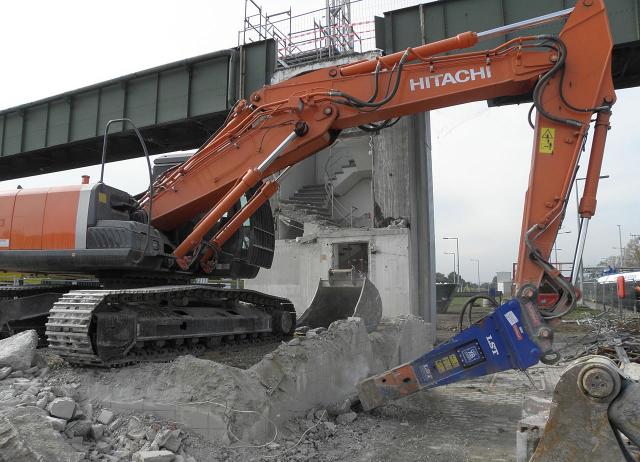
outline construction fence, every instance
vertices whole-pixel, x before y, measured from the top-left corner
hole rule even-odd
[[[640,279],[633,279],[629,280],[625,280],[625,297],[621,299],[618,298],[617,287],[617,282],[610,282],[600,283],[595,280],[583,282],[583,294],[582,299],[585,304],[590,307],[604,310],[605,311],[622,309],[626,312],[631,312],[635,313],[640,311]]]

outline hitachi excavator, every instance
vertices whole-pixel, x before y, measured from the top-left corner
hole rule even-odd
[[[191,158],[162,172],[144,193],[135,197],[100,182],[74,186],[0,192],[0,266],[3,270],[90,274],[102,281],[99,289],[72,290],[62,295],[49,312],[46,333],[50,348],[73,364],[109,366],[162,357],[218,343],[224,338],[251,338],[291,334],[296,326],[295,310],[288,300],[252,291],[184,283],[197,276],[254,278],[260,268],[270,268],[274,249],[273,219],[268,199],[277,191],[280,176],[295,164],[331,145],[344,129],[359,127],[367,132],[386,129],[399,117],[467,102],[506,97],[534,101],[529,116],[534,138],[529,185],[525,200],[516,278],[517,297],[498,307],[492,313],[418,359],[358,384],[362,406],[367,410],[420,390],[510,369],[526,369],[540,362],[552,364],[560,358],[553,345],[553,324],[575,307],[577,269],[585,243],[588,224],[596,209],[596,195],[612,106],[616,100],[611,75],[612,40],[603,0],[579,0],[573,8],[485,32],[472,32],[370,60],[315,70],[260,89],[235,105],[224,124]],[[534,460],[616,460],[626,457],[619,431],[637,444],[640,440],[638,409],[640,385],[606,358],[590,358],[568,368],[556,389],[557,401]],[[583,196],[579,206],[580,226],[571,282],[548,262],[592,123],[593,133]],[[559,35],[519,36],[492,49],[459,52],[485,39],[560,20],[566,21]],[[555,290],[553,302],[539,307],[537,294],[542,284]]]
[[[509,369],[525,369],[540,362],[553,363],[560,357],[553,347],[553,323],[576,306],[576,270],[570,283],[547,261],[562,220],[590,126],[594,125],[584,193],[579,208],[581,224],[574,262],[580,261],[590,218],[594,215],[599,177],[612,107],[616,99],[611,76],[612,41],[603,0],[581,0],[571,9],[482,33],[470,32],[375,59],[312,71],[260,89],[235,105],[224,125],[188,160],[159,174],[147,192],[135,197],[102,183],[30,190],[25,189],[0,193],[0,267],[6,270],[92,274],[113,287],[65,292],[50,311],[46,332],[50,348],[74,364],[112,366],[218,343],[222,337],[253,337],[290,334],[296,326],[295,311],[288,300],[252,291],[182,284],[197,275],[250,278],[271,265],[274,248],[273,219],[268,199],[277,191],[280,175],[292,166],[332,144],[343,129],[383,130],[402,116],[473,101],[510,97],[534,101],[528,118],[533,130],[531,173],[525,200],[516,279],[517,297],[499,307],[492,314],[413,363],[365,381],[360,387],[363,404],[369,408],[414,391]],[[579,379],[592,398],[605,402],[604,392],[620,393],[621,377],[607,365],[594,364]],[[557,20],[567,20],[559,35],[520,36],[489,50],[457,52],[489,38]],[[553,305],[538,307],[537,292],[542,283],[554,288],[557,296]]]

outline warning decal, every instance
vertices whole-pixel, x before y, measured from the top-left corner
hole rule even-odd
[[[539,146],[539,152],[542,154],[553,154],[554,145],[555,133],[555,128],[551,128],[541,127]]]

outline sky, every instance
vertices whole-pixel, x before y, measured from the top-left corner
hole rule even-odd
[[[3,4],[0,19],[0,37],[3,44],[3,69],[0,88],[0,109],[8,108],[141,70],[237,45],[244,13],[244,0],[190,0],[186,2],[159,0],[113,0],[106,4],[73,0],[47,1],[22,0]],[[510,271],[517,254],[523,202],[527,185],[533,136],[526,119],[528,105],[488,108],[486,103],[478,102],[432,112],[433,186],[434,195],[437,271],[445,273],[452,271],[451,256],[443,253],[455,250],[455,241],[444,241],[445,236],[459,236],[461,274],[466,280],[476,281],[476,263],[470,259],[480,259],[481,281],[490,280],[497,271]],[[637,109],[640,105],[640,89],[620,90],[613,113],[602,172],[611,176],[600,183],[597,213],[590,225],[584,261],[586,266],[597,264],[601,258],[618,253],[618,224],[621,224],[623,246],[632,234],[640,234],[637,193],[633,186],[640,173],[636,152],[640,146],[640,132],[637,128]],[[105,182],[134,194],[148,187],[143,176],[133,172],[145,171],[144,159],[107,164]],[[81,174],[100,175],[96,166],[0,183],[0,189],[14,189],[18,183],[24,187],[78,183]],[[562,230],[572,232],[558,236],[558,261],[571,261],[577,235],[575,197],[573,193]],[[323,0],[255,0],[269,13],[282,11],[291,7],[294,15],[324,6]],[[416,3],[412,0],[367,0],[371,14]],[[586,174],[586,157],[581,163],[580,177]]]

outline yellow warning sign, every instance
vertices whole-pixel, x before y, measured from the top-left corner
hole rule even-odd
[[[555,128],[550,128],[542,127],[540,132],[539,149],[540,154],[552,154],[554,149],[555,132]]]

